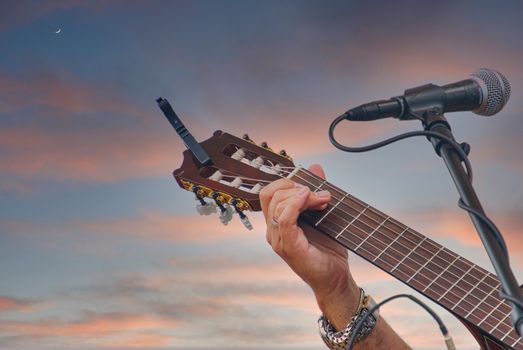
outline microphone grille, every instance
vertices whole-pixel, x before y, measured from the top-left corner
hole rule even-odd
[[[481,87],[483,94],[483,99],[481,104],[478,109],[475,110],[474,113],[485,116],[490,116],[499,112],[506,104],[509,99],[511,92],[511,87],[506,77],[496,70],[484,68],[480,68],[471,75],[471,76]]]

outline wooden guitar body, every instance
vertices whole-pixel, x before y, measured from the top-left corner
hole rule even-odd
[[[490,335],[480,329],[476,326],[465,320],[461,319],[460,320],[473,336],[476,340],[480,346],[481,350],[507,350],[511,348],[501,343]]]

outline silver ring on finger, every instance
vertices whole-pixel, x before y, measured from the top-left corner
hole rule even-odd
[[[272,226],[278,228],[279,226],[279,224],[277,220],[273,217],[271,220],[271,222]]]

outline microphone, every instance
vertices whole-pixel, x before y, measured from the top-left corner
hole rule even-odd
[[[345,119],[353,121],[368,121],[392,117],[402,120],[416,119],[415,113],[429,111],[434,114],[442,114],[446,112],[467,111],[469,110],[479,115],[486,116],[491,116],[499,112],[506,105],[511,93],[511,87],[505,76],[496,70],[484,68],[480,68],[471,75],[468,79],[442,86],[429,84],[406,90],[403,95],[386,100],[381,100],[361,105],[349,110],[342,115]]]

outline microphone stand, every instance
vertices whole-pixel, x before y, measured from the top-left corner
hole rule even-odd
[[[454,140],[450,125],[442,113],[444,105],[436,101],[445,101],[444,96],[436,96],[441,93],[440,89],[432,89],[429,84],[404,91],[408,108],[407,112],[411,117],[421,120],[424,130],[435,132]],[[522,303],[523,297],[515,277],[510,267],[508,259],[498,241],[488,225],[475,215],[469,212],[470,217],[477,231],[500,281],[504,293],[508,296],[514,298]],[[457,152],[448,144],[436,138],[428,136],[427,137],[434,147],[436,152],[444,161],[448,169],[463,202],[468,206],[484,215],[484,211],[472,185],[471,179],[467,175]],[[507,299],[512,308],[511,319],[514,328],[519,335],[523,336],[523,310],[519,304]],[[462,147],[467,155],[470,150],[470,145],[463,143]]]

